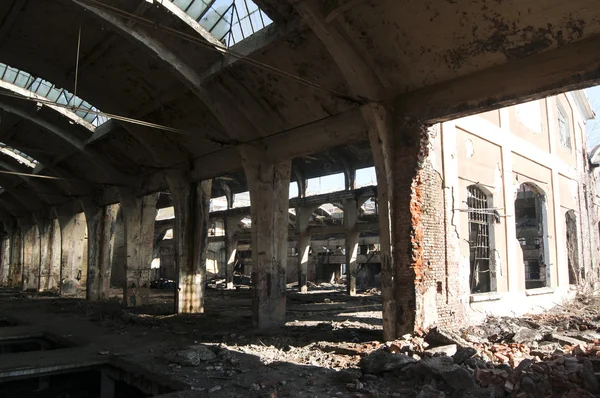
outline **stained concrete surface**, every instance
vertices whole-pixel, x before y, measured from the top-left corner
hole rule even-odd
[[[304,295],[291,293],[286,327],[259,334],[251,328],[251,294],[249,290],[233,291],[209,291],[204,315],[170,315],[173,305],[170,293],[152,289],[150,306],[124,312],[117,301],[98,302],[92,303],[72,298],[59,298],[5,291],[0,297],[0,318],[6,314],[14,318],[21,330],[35,329],[61,336],[75,342],[79,347],[51,351],[10,354],[15,359],[8,362],[1,361],[0,383],[5,370],[34,363],[38,366],[65,365],[70,363],[73,367],[115,359],[126,361],[132,365],[184,383],[199,396],[286,396],[332,396],[341,391],[343,396],[352,396],[338,379],[335,371],[357,363],[358,357],[338,356],[329,349],[346,341],[365,342],[376,340],[381,336],[380,296],[367,294],[352,298],[345,297],[340,287],[334,287]],[[190,367],[171,362],[167,358],[178,350],[203,343],[218,354],[216,360],[208,363]]]

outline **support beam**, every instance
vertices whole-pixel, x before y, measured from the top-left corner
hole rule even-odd
[[[39,220],[40,232],[40,276],[39,291],[58,291],[60,284],[61,260],[61,234],[58,220],[46,217]]]
[[[313,207],[307,208],[298,207],[296,210],[296,229],[298,237],[298,244],[297,248],[298,252],[298,288],[300,293],[307,293],[308,289],[307,283],[309,255],[311,239],[308,227],[308,223],[312,215]]]
[[[441,83],[423,88],[406,94],[398,95],[394,100],[394,108],[408,119],[434,123],[441,122],[527,101],[538,99],[572,90],[580,89],[600,83],[600,53],[596,50],[600,45],[600,36],[595,36],[531,56]]]
[[[63,213],[58,216],[61,232],[61,253],[60,294],[63,296],[70,296],[78,294],[85,286],[85,282],[87,271],[87,257],[85,251],[85,240],[87,227],[84,213],[70,214]]]
[[[27,1],[28,0],[16,0],[13,4],[8,14],[5,18],[0,25],[0,45],[4,41],[9,34],[11,29],[18,17],[21,12]]]
[[[206,262],[210,199],[212,187],[212,180],[204,181],[200,183],[190,182],[188,173],[177,171],[167,173],[167,180],[175,213],[174,231],[175,247],[175,258],[178,277],[178,287],[175,299],[176,313],[204,313],[206,271]]]
[[[23,261],[23,290],[30,291],[38,291],[39,287],[40,265],[40,236],[37,225],[35,223],[31,223],[28,227],[23,230],[23,250],[24,254]]]
[[[156,204],[159,194],[153,194],[142,197],[135,197],[132,192],[122,189],[121,194],[121,203],[124,223],[126,262],[125,271],[124,304],[129,307],[148,305],[149,301],[150,275],[153,249],[154,225],[156,214]]]
[[[347,285],[347,294],[351,296],[356,296],[356,275],[358,268],[358,263],[357,259],[358,253],[358,242],[360,234],[357,228],[358,208],[358,204],[356,200],[349,200],[344,203],[344,225],[346,230],[345,241],[346,263]]]
[[[239,223],[239,218],[235,217],[224,217],[225,223],[226,249],[226,273],[225,271],[226,279],[226,289],[234,289],[234,280],[233,275],[235,263],[237,252],[237,247],[238,241],[236,236],[238,223]]]
[[[11,244],[9,275],[8,286],[15,288],[20,287],[22,283],[23,262],[22,238],[21,229],[16,222],[12,229]]]
[[[23,107],[15,105],[7,100],[4,99],[0,101],[0,108],[6,111],[31,122],[51,133],[61,139],[67,144],[75,148],[93,164],[108,179],[114,182],[125,184],[134,182],[131,178],[127,177],[110,164],[102,153],[92,148],[85,148],[85,142],[77,131],[72,131],[75,127],[68,124],[59,126],[40,117],[37,112],[33,112]]]
[[[110,288],[110,282],[115,240],[115,229],[119,205],[98,206],[93,203],[85,203],[84,201],[83,206],[85,210],[88,230],[88,267],[86,297],[87,301],[104,300],[109,298]]]
[[[10,269],[10,256],[12,244],[11,239],[11,228],[5,226],[4,230],[1,235],[1,246],[0,257],[0,286],[7,286],[8,284]]]
[[[413,126],[398,125],[393,117],[392,111],[380,105],[372,105],[364,108],[364,114],[367,121],[377,176],[381,250],[383,314],[384,322],[384,340],[391,340],[421,328],[424,308],[422,291],[424,275],[423,252],[423,199],[421,189],[423,183],[421,179],[422,157],[428,145],[427,129],[421,125]]]
[[[252,274],[253,288],[253,323],[256,328],[263,329],[282,326],[285,322],[286,306],[286,275],[288,224],[288,204],[291,164],[291,160],[275,162],[267,157],[263,148],[248,145],[242,146],[240,150],[251,198],[252,242],[253,269]]]

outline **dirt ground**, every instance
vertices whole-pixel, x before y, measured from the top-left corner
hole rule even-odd
[[[173,307],[173,292],[153,289],[150,307],[124,310],[119,304],[118,289],[114,300],[92,303],[78,299],[0,290],[0,315],[14,319],[21,325],[30,325],[71,340],[88,351],[130,363],[184,384],[193,397],[361,397],[380,396],[403,397],[541,397],[545,396],[568,397],[600,396],[600,385],[596,371],[600,372],[600,303],[596,298],[579,298],[577,302],[556,309],[548,313],[517,318],[490,318],[482,325],[454,331],[432,330],[427,336],[409,336],[394,342],[382,343],[381,298],[377,290],[348,298],[340,285],[323,285],[304,295],[289,290],[286,326],[261,333],[252,329],[251,312],[251,292],[248,288],[232,291],[208,289],[204,315],[171,315]]]

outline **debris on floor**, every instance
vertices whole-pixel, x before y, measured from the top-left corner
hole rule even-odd
[[[54,334],[87,341],[94,345],[93,351],[105,357],[125,360],[188,386],[189,392],[201,397],[402,397],[417,398],[466,397],[600,397],[600,299],[583,297],[545,313],[512,318],[490,317],[480,325],[457,330],[433,328],[423,335],[405,335],[394,341],[382,342],[381,298],[378,291],[372,291],[350,298],[336,285],[324,285],[306,295],[289,292],[287,324],[280,329],[257,331],[251,328],[251,290],[207,289],[206,312],[201,315],[172,315],[173,295],[161,289],[153,289],[150,307],[124,310],[117,300],[90,302],[73,298],[51,298],[38,295],[7,294],[2,300],[3,310],[15,315],[16,323],[37,325]]]

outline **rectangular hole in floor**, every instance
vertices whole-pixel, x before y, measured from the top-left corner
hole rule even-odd
[[[131,373],[110,365],[98,367],[39,375],[7,381],[0,384],[0,397],[39,398],[144,398],[153,397],[182,390],[186,387],[185,384],[166,381],[157,375],[145,374],[139,372]]]
[[[45,334],[47,335],[17,339],[10,339],[0,340],[0,355],[5,354],[11,354],[24,352],[53,350],[72,347],[75,345],[57,337]]]

